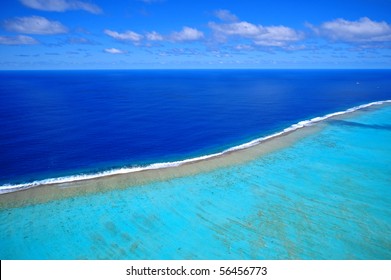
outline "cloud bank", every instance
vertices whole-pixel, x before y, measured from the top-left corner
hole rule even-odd
[[[252,41],[252,43],[258,46],[283,47],[288,45],[289,43],[293,43],[303,39],[304,35],[300,32],[288,27],[280,25],[281,26],[268,26],[258,25],[244,21],[239,21],[237,22],[227,23],[223,23],[209,22],[208,26],[210,27],[214,34],[215,39],[219,42],[225,42],[232,38],[237,38],[248,39]]]
[[[47,11],[63,12],[71,10],[83,10],[94,14],[98,14],[102,13],[102,9],[99,7],[97,5],[81,1],[73,0],[19,0],[22,4],[30,8],[38,10]]]
[[[105,34],[119,41],[126,41],[136,43],[141,43],[142,40],[153,41],[164,41],[177,42],[196,41],[201,39],[204,37],[204,33],[196,29],[185,26],[181,31],[177,32],[172,32],[169,36],[164,36],[155,31],[145,33],[145,35],[140,34],[130,30],[128,30],[122,33],[115,31],[107,29],[103,30]]]
[[[16,36],[0,36],[0,45],[31,45],[38,44],[39,42],[33,38],[29,36],[22,35],[18,35]]]
[[[33,16],[29,17],[18,17],[10,20],[6,20],[4,26],[9,31],[27,34],[38,34],[42,35],[57,34],[67,33],[68,29],[58,21],[51,21],[43,17],[37,16]]]
[[[334,41],[338,41],[354,43],[358,43],[381,42],[391,41],[391,25],[383,21],[379,22],[373,21],[367,17],[363,17],[356,21],[349,21],[341,18],[331,21],[325,22],[317,27],[309,24],[309,27],[319,36],[324,37],[330,40]]]
[[[191,42],[204,40],[209,43],[220,44],[232,44],[234,41],[237,45],[236,50],[252,50],[257,47],[270,48],[281,48],[288,51],[303,50],[307,48],[305,41],[310,34],[285,25],[271,25],[267,26],[240,20],[239,18],[228,10],[221,9],[213,12],[213,15],[221,21],[212,21],[207,24],[212,34],[209,38],[209,34],[192,27],[185,26],[179,31],[174,31],[167,35],[163,35],[155,31],[145,32],[143,35],[130,30],[122,33],[107,29],[103,32],[107,35],[119,41],[128,41],[139,44],[143,41],[164,41],[175,43]],[[318,37],[337,42],[356,43],[364,43],[387,42],[391,41],[391,26],[384,21],[380,22],[373,21],[367,17],[363,17],[356,21],[349,21],[341,18],[334,20],[325,22],[318,26],[306,24]]]

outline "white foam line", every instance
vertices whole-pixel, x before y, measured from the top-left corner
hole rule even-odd
[[[341,111],[325,115],[321,117],[316,117],[309,120],[301,121],[279,132],[263,137],[251,141],[225,150],[221,152],[202,156],[179,161],[155,163],[147,166],[141,167],[122,168],[91,174],[84,174],[39,180],[28,183],[4,185],[0,186],[0,195],[3,194],[28,189],[34,187],[45,185],[68,183],[93,179],[109,176],[123,174],[127,174],[141,171],[174,167],[189,163],[208,159],[220,156],[229,152],[245,149],[259,144],[268,140],[305,127],[310,126],[330,118],[341,115],[346,114],[375,105],[381,105],[387,103],[391,103],[391,100],[385,100],[365,104],[350,108],[344,111]]]

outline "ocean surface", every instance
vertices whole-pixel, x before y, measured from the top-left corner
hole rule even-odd
[[[6,186],[64,176],[71,179],[82,173],[92,174],[117,168],[143,166],[158,162],[181,161],[224,151],[276,133],[280,136],[257,146],[272,145],[304,130],[303,126],[316,123],[310,132],[285,146],[261,156],[237,162],[224,153],[220,158],[233,161],[226,166],[169,179],[155,181],[126,188],[108,190],[38,203],[0,204],[0,259],[391,259],[391,102],[364,105],[373,102],[391,99],[391,71],[207,71],[0,72],[1,132],[1,183]],[[286,128],[295,131],[287,135],[278,134]],[[6,198],[19,199],[7,194],[0,194]],[[109,181],[97,179],[102,185]],[[33,188],[24,192],[35,194]],[[245,150],[251,153],[256,146]],[[243,153],[239,150],[232,155]]]
[[[83,174],[91,174],[124,168],[140,167],[155,163],[177,161],[219,152],[234,146],[277,132],[298,122],[374,101],[391,99],[391,71],[383,70],[203,70],[136,71],[24,71],[0,72],[0,186],[28,183],[51,178],[68,177]]]

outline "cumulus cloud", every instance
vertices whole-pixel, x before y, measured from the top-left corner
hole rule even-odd
[[[124,54],[128,52],[126,51],[114,48],[107,48],[103,50],[105,51],[104,52],[112,54]]]
[[[21,3],[30,8],[46,11],[50,11],[63,12],[70,10],[82,10],[95,14],[103,13],[102,12],[101,8],[94,4],[89,3],[81,1],[73,0],[20,0]]]
[[[213,22],[209,22],[209,27],[213,30],[215,34],[219,39],[224,40],[228,38],[226,37],[232,36],[236,36],[250,38],[255,37],[259,34],[262,33],[262,29],[256,25],[243,21],[242,22],[238,22],[225,24],[221,24]]]
[[[136,43],[142,40],[143,39],[143,35],[137,33],[132,31],[126,31],[123,33],[121,33],[107,29],[103,32],[107,35],[117,40],[124,41],[130,41]]]
[[[196,29],[185,26],[181,31],[177,32],[173,32],[170,37],[171,40],[176,42],[191,41],[196,41],[202,39],[204,36],[203,32],[200,31]]]
[[[273,26],[263,27],[259,26],[261,32],[254,37],[254,42],[256,45],[267,46],[285,46],[287,43],[299,41],[303,38],[302,34],[298,32],[291,28],[283,26]]]
[[[147,40],[154,41],[162,41],[164,39],[162,35],[161,35],[155,31],[151,31],[153,32],[148,32],[145,36]]]
[[[38,44],[38,41],[33,38],[29,36],[21,35],[17,35],[19,36],[0,36],[0,45],[29,45]]]
[[[129,30],[122,33],[115,31],[107,29],[103,30],[105,34],[119,41],[127,41],[132,42],[136,45],[141,45],[143,41],[164,41],[179,42],[194,41],[199,40],[204,37],[204,34],[196,29],[184,26],[181,31],[177,32],[173,32],[169,35],[163,35],[155,31],[147,32],[144,34],[140,34]]]
[[[221,20],[224,21],[234,22],[239,20],[237,16],[231,13],[229,10],[222,9],[220,10],[215,11],[214,15]]]
[[[239,21],[241,22],[225,23],[219,24],[221,23],[210,22],[209,27],[213,30],[215,37],[218,41],[222,42],[226,41],[229,37],[233,37],[250,39],[255,45],[264,46],[270,46],[281,47],[285,46],[289,43],[295,42],[303,39],[303,34],[291,28],[284,26],[267,26],[257,25],[244,21]]]
[[[18,17],[10,20],[6,20],[4,26],[9,31],[28,34],[41,34],[45,35],[67,33],[68,29],[58,21],[51,21],[43,17],[37,16],[32,16],[30,17]]]
[[[384,21],[379,22],[373,21],[367,17],[363,17],[356,21],[349,21],[341,18],[331,21],[325,22],[319,26],[308,25],[317,35],[322,36],[334,41],[339,41],[355,43],[382,42],[391,41],[391,25],[390,25]]]

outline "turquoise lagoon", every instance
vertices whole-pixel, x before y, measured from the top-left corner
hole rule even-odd
[[[117,190],[78,196],[14,208],[3,207],[0,211],[0,259],[391,259],[391,106],[383,105],[364,109],[350,115],[322,121],[318,130],[286,147],[251,160],[196,174]]]

